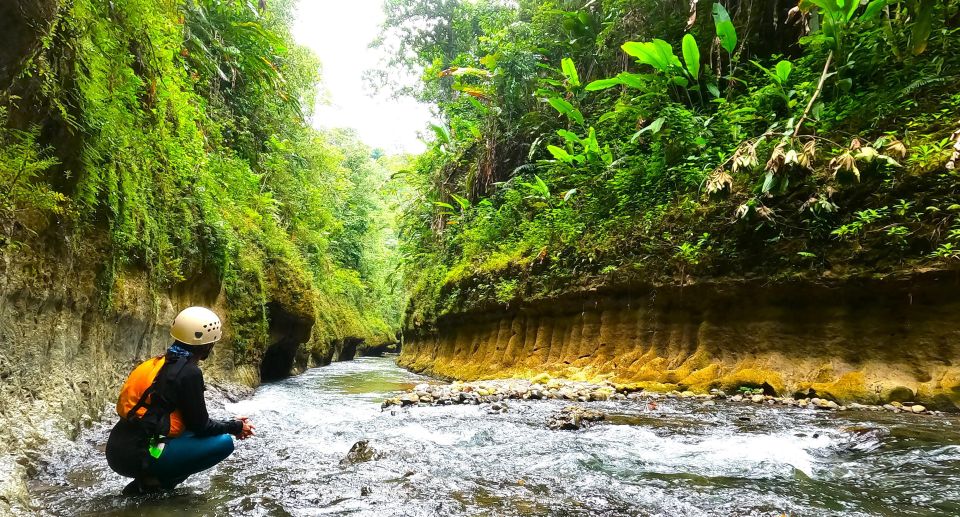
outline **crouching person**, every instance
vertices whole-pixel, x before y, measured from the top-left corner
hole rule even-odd
[[[210,468],[227,458],[234,450],[233,438],[245,439],[253,435],[254,426],[243,416],[227,422],[209,419],[204,398],[204,379],[198,363],[208,357],[213,346],[222,336],[221,321],[215,313],[203,307],[190,307],[179,313],[171,328],[171,335],[175,341],[163,355],[149,359],[135,368],[122,387],[117,406],[120,419],[111,432],[106,446],[106,455],[109,466],[123,476],[134,478],[122,492],[129,496],[162,489],[172,489],[193,474]]]

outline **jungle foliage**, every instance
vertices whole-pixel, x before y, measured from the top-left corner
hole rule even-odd
[[[407,175],[419,196],[402,217],[402,250],[414,299],[407,323],[415,325],[492,300],[502,304],[600,286],[671,283],[680,285],[706,278],[841,278],[860,275],[882,276],[923,268],[956,268],[960,262],[960,202],[956,165],[960,144],[960,2],[917,0],[817,0],[756,2],[732,0],[569,0],[502,2],[495,0],[390,0],[384,33],[400,39],[401,44],[380,43],[394,55],[387,64],[394,70],[423,70],[420,84],[385,83],[388,89],[435,104],[444,123],[433,128],[435,137]]]
[[[73,255],[98,266],[102,306],[110,307],[117,284],[131,271],[146,271],[153,290],[181,287],[219,276],[230,311],[230,328],[239,361],[255,360],[268,338],[268,305],[275,302],[299,317],[317,320],[313,338],[319,347],[344,335],[385,341],[391,338],[399,323],[404,301],[393,270],[392,213],[380,194],[393,166],[346,132],[319,132],[308,125],[319,78],[319,62],[291,38],[292,0],[251,3],[244,0],[112,0],[44,0],[45,18],[33,20],[34,40],[21,43],[28,51],[0,93],[0,253],[43,253],[53,238]]]

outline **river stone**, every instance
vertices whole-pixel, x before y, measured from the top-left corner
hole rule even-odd
[[[743,400],[743,396],[738,394],[739,395],[734,395],[730,400],[734,402],[740,402]]]
[[[760,403],[764,401],[764,399],[763,395],[753,395],[751,398],[752,402],[756,403]]]
[[[925,411],[927,409],[923,406],[918,404],[919,405],[914,405],[909,409],[914,413],[921,413]]]
[[[381,453],[372,447],[367,439],[363,439],[354,444],[344,459],[339,463],[342,465],[351,465],[365,462],[382,457]]]
[[[551,416],[548,422],[548,427],[552,430],[577,430],[591,423],[605,419],[605,415],[598,411],[584,408],[580,406],[568,406]]]

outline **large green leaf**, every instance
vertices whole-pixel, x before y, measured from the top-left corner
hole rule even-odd
[[[732,54],[736,48],[737,40],[737,34],[728,12],[722,4],[715,2],[713,6],[713,15],[717,36],[719,38],[721,45],[728,53]]]
[[[561,129],[557,131],[558,135],[566,141],[564,142],[576,144],[580,142],[580,138],[577,134],[567,130]]]
[[[580,81],[576,67],[571,58],[562,58],[561,65],[562,72],[571,86],[576,87],[580,87]]]
[[[879,14],[888,3],[888,0],[871,0],[867,6],[864,12],[859,19],[862,21],[867,21],[872,19],[879,15]]]
[[[791,62],[786,60],[782,60],[777,63],[775,70],[780,83],[782,84],[786,83],[790,75],[793,66]]]
[[[547,100],[549,104],[562,114],[576,121],[580,124],[583,124],[584,120],[582,113],[567,101],[559,97],[552,97]]]
[[[457,202],[460,207],[461,211],[467,210],[471,205],[470,201],[467,199],[459,196],[455,194],[451,193],[451,197]]]
[[[646,89],[649,85],[649,83],[655,76],[651,74],[635,74],[627,72],[621,72],[617,77],[623,85],[637,89]]]
[[[683,37],[682,44],[682,51],[687,70],[695,81],[699,78],[700,68],[700,54],[696,39],[689,33]]]
[[[622,45],[622,49],[630,56],[637,58],[638,62],[649,65],[662,72],[666,72],[673,67],[682,67],[679,59],[674,53],[670,44],[658,38],[648,42],[627,42]]]
[[[616,78],[601,79],[593,81],[586,85],[585,90],[588,91],[595,91],[607,89],[614,86],[622,85],[623,83],[620,79],[615,77]]]
[[[913,55],[919,55],[925,51],[932,28],[933,19],[933,15],[936,8],[936,0],[913,0],[908,3],[908,7],[911,17],[914,21],[911,30],[911,44]]]
[[[437,138],[437,141],[442,144],[451,145],[452,141],[450,134],[446,127],[440,125],[434,124],[430,124],[431,129],[433,130]]]

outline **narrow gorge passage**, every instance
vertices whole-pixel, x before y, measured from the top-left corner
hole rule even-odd
[[[960,89],[960,0],[0,0],[0,517],[98,515],[628,516],[861,517],[960,515]]]
[[[960,418],[771,408],[720,403],[711,406],[689,399],[663,399],[654,412],[643,401],[595,402],[584,404],[612,415],[611,421],[580,431],[552,431],[545,426],[550,415],[567,404],[560,401],[509,401],[507,413],[489,414],[489,405],[396,408],[380,412],[380,401],[419,382],[436,382],[396,368],[393,357],[359,359],[309,371],[296,377],[261,387],[250,399],[227,404],[223,414],[246,414],[260,424],[258,438],[237,444],[237,453],[206,476],[196,476],[172,493],[132,500],[118,495],[125,482],[105,467],[101,451],[108,430],[103,424],[83,433],[76,444],[65,445],[30,485],[41,515],[159,516],[181,511],[199,515],[557,515],[584,516],[657,515],[681,516],[778,515],[895,516],[956,515],[960,504]],[[370,461],[346,461],[352,445],[366,439],[373,450]]]

